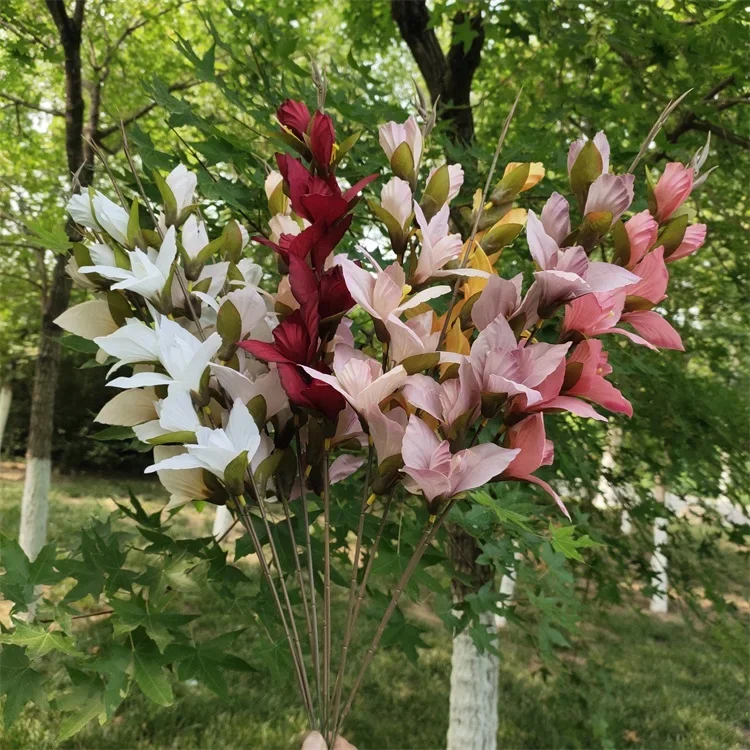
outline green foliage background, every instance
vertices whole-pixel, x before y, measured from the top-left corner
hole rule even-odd
[[[637,532],[626,538],[619,532],[619,516],[593,507],[606,437],[603,426],[565,418],[548,420],[558,457],[545,479],[564,478],[574,498],[574,528],[559,525],[553,510],[528,488],[501,486],[458,506],[453,519],[481,540],[483,563],[507,572],[520,548],[519,601],[512,609],[489,587],[470,598],[457,618],[444,591],[450,570],[438,546],[428,557],[409,594],[418,599],[431,590],[430,603],[449,626],[469,626],[478,644],[492,647],[478,621],[480,612],[502,611],[514,624],[514,648],[538,651],[543,675],[595,682],[611,678],[605,666],[582,676],[559,655],[587,648],[586,633],[576,632],[577,621],[598,622],[615,606],[631,612],[650,589],[651,523],[666,512],[651,493],[656,475],[676,494],[716,497],[722,489],[731,500],[747,504],[748,337],[748,148],[750,144],[746,58],[750,29],[742,3],[620,0],[469,3],[484,10],[487,40],[473,86],[476,138],[470,148],[458,149],[440,126],[427,154],[438,163],[444,152],[467,167],[466,194],[483,182],[499,130],[519,87],[524,90],[503,155],[503,161],[543,160],[548,174],[522,205],[538,210],[552,190],[565,188],[567,143],[603,128],[610,139],[613,163],[625,168],[668,99],[693,89],[646,157],[649,169],[661,170],[668,159],[687,161],[713,129],[710,163],[719,167],[693,201],[710,232],[697,256],[670,266],[673,282],[665,306],[685,341],[686,353],[653,352],[608,340],[617,384],[635,407],[633,420],[611,420],[625,431],[611,483],[636,488],[641,503],[631,509]],[[122,40],[104,89],[105,129],[154,102],[158,104],[130,127],[128,136],[146,171],[185,162],[198,172],[200,193],[215,203],[215,221],[237,214],[253,231],[261,231],[267,218],[262,181],[279,144],[271,135],[274,107],[287,96],[314,103],[308,55],[327,66],[330,87],[327,105],[343,134],[362,133],[341,174],[348,180],[383,169],[376,125],[411,113],[412,77],[419,75],[384,2],[191,2],[156,8],[144,0],[126,4],[100,0],[89,3],[85,46],[94,50],[85,75],[136,18],[148,21]],[[10,539],[2,540],[3,594],[22,613],[38,583],[55,592],[42,615],[62,624],[52,635],[39,624],[5,634],[0,666],[6,676],[5,721],[19,713],[28,699],[63,714],[62,735],[72,734],[96,716],[112,717],[126,693],[140,691],[156,705],[169,705],[193,679],[222,699],[246,679],[277,680],[287,667],[274,614],[260,583],[241,561],[248,544],[239,537],[231,557],[175,520],[124,503],[111,522],[100,515],[79,536],[71,536],[30,565]],[[67,187],[61,119],[40,110],[58,110],[63,100],[61,61],[48,20],[23,0],[8,0],[0,11],[0,352],[1,371],[16,383],[6,451],[23,454],[30,374],[36,351],[39,297],[53,249],[49,239],[61,226]],[[709,527],[701,533],[669,513],[672,580],[683,607],[706,626],[711,646],[727,656],[727,681],[738,679],[738,647],[746,633],[735,602],[736,577],[726,572],[746,529],[726,530],[708,508]],[[91,417],[107,399],[101,368],[80,369],[88,357],[67,348],[61,381],[54,459],[60,467],[139,473],[143,455],[91,439]],[[377,568],[368,614],[376,620],[422,522],[423,509],[407,504],[392,527]],[[594,709],[582,735],[560,733],[561,744],[612,743],[610,707],[597,707],[596,696],[580,691],[581,712]],[[415,619],[402,615],[387,630],[385,642],[416,660],[432,637]],[[472,42],[471,27],[450,25],[457,3],[437,0],[431,4],[433,22],[443,46]],[[337,565],[346,580],[346,532],[355,524],[354,485],[338,492]],[[90,631],[75,630],[69,617],[109,606],[118,613]],[[115,176],[129,181],[118,132],[103,138]],[[508,277],[527,264],[523,242],[503,260]],[[363,201],[355,230],[377,239],[378,231]],[[274,262],[264,250],[254,258],[272,275]],[[358,732],[373,731],[365,714],[354,714]],[[675,736],[656,732],[652,744],[668,746]],[[508,743],[543,742],[541,738],[513,736]],[[642,624],[635,615],[629,637],[638,638]],[[175,82],[192,84],[183,91],[168,90]],[[683,638],[665,627],[663,638]],[[101,169],[97,186],[108,189]]]

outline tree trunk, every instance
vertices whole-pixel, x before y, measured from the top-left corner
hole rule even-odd
[[[51,473],[51,451],[54,428],[54,407],[61,353],[60,337],[62,332],[53,322],[67,308],[71,285],[65,271],[67,258],[60,254],[56,260],[52,279],[47,296],[43,303],[39,350],[35,368],[26,459],[26,471],[22,503],[19,542],[29,558],[34,559],[45,542],[48,510],[48,496]],[[67,165],[70,173],[84,189],[90,183],[93,170],[91,154],[84,151],[83,135],[84,127],[84,107],[80,51],[85,0],[76,0],[72,16],[68,15],[63,0],[46,0],[46,4],[58,30],[60,43],[63,51],[66,89],[65,131]],[[68,222],[68,235],[72,242],[80,239],[73,224]]]
[[[19,542],[29,559],[34,559],[45,542],[48,510],[48,496],[51,473],[51,450],[54,425],[54,407],[61,353],[60,336],[62,331],[53,323],[54,319],[66,309],[70,291],[70,284],[65,273],[66,258],[59,255],[55,268],[51,290],[42,319],[42,326],[32,392],[30,422],[26,458],[26,470],[21,512]]]
[[[447,741],[447,750],[495,750],[498,719],[498,660],[495,655],[477,650],[468,632],[464,631],[454,636],[451,678],[449,727]],[[460,577],[453,580],[452,585],[454,601],[462,602],[468,593],[477,591],[492,578],[492,567],[478,565],[476,561],[479,551],[474,538],[458,527],[452,526],[448,529],[449,540],[448,551],[452,564]],[[487,613],[480,617],[481,622],[496,634],[494,615]]]
[[[498,657],[492,653],[477,651],[469,634],[463,631],[453,639],[453,647],[451,676],[449,728],[447,738],[447,750],[495,750],[498,725],[498,688],[499,670]],[[496,631],[493,614],[485,613],[479,617],[487,627]]]
[[[664,614],[668,613],[668,584],[667,559],[663,551],[668,541],[667,526],[667,519],[660,517],[654,520],[653,532],[654,550],[650,560],[650,566],[654,575],[656,591],[651,598],[650,609],[651,613]],[[658,480],[654,490],[655,497],[660,503],[665,503],[666,497],[665,487]]]
[[[10,384],[6,382],[0,386],[0,452],[1,454],[4,434],[12,400],[12,388]]]
[[[501,581],[499,589],[499,593],[505,596],[504,604],[507,605],[512,601],[515,592],[517,576],[517,563],[522,559],[522,555],[518,550],[514,554],[514,566],[507,574],[503,575]],[[506,626],[507,622],[505,617],[501,615],[495,615],[495,624],[498,629],[502,629]]]

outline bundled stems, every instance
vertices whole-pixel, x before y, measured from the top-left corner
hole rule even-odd
[[[366,473],[363,488],[363,494],[358,526],[352,569],[344,633],[344,639],[341,651],[340,661],[334,686],[334,694],[333,711],[331,715],[333,720],[331,745],[335,744],[337,721],[337,716],[339,711],[341,694],[343,685],[343,678],[348,650],[352,635],[351,624],[357,587],[357,579],[364,529],[365,519],[368,507],[368,496],[374,451],[372,443],[369,445]]]
[[[328,440],[326,440],[326,448],[324,456],[324,469],[323,473],[324,489],[323,496],[324,518],[324,607],[323,630],[323,683],[322,687],[324,702],[323,710],[324,724],[324,737],[328,728],[329,722],[330,698],[330,689],[331,633],[331,580],[330,557],[330,488],[329,473]]]
[[[400,597],[414,572],[426,548],[432,540],[455,503],[457,499],[450,500],[444,509],[436,519],[427,524],[420,540],[410,560],[395,589],[390,602],[379,624],[376,632],[363,660],[346,704],[338,721],[337,734],[352,706],[354,700],[361,685],[364,675],[372,660],[374,653],[378,646],[386,627],[398,604]]]
[[[312,713],[312,699],[300,641],[293,610],[289,596],[284,574],[264,504],[259,495],[257,486],[250,468],[248,472],[254,493],[258,499],[257,504],[268,538],[273,562],[278,572],[279,582],[289,619],[293,641],[296,651],[304,690]]]
[[[281,492],[277,484],[277,494],[282,505],[290,535],[291,543],[293,550],[296,576],[302,600],[305,617],[306,630],[310,647],[312,653],[314,641],[313,640],[311,615],[309,603],[303,577],[298,549],[295,534],[288,502]]]
[[[268,585],[281,620],[293,660],[299,689],[308,717],[311,727],[314,723],[314,719],[309,695],[304,686],[305,682],[303,678],[304,666],[298,662],[298,653],[294,646],[294,643],[277,590],[263,553],[261,543],[253,526],[244,502],[244,498],[236,497],[234,498],[238,514],[251,539],[253,547],[260,564],[262,573]]]
[[[316,597],[309,515],[308,510],[305,483],[306,478],[302,458],[302,452],[299,422],[299,418],[295,415],[294,420],[297,466],[300,483],[301,503],[303,511],[303,519],[305,530],[305,538],[310,595],[313,646],[312,651],[313,667],[315,678],[318,707],[322,710],[320,655],[319,636]]]

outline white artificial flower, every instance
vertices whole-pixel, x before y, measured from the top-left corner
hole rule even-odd
[[[140,372],[128,377],[119,377],[108,384],[121,389],[181,383],[190,390],[198,391],[204,371],[221,346],[221,338],[218,333],[213,333],[203,342],[175,322],[163,316],[154,330],[142,323],[129,320],[128,324],[109,336],[95,339],[95,343],[108,354],[119,359],[112,371],[123,365],[141,362],[159,362],[167,372]]]
[[[127,245],[127,232],[129,220],[128,212],[98,191],[95,191],[92,197],[88,192],[73,195],[67,204],[67,211],[76,223],[87,228],[103,230],[112,238],[123,245]]]
[[[269,201],[279,185],[283,183],[283,177],[280,172],[273,170],[267,176],[265,180],[264,187],[266,196]]]
[[[197,443],[186,445],[187,453],[168,458],[148,467],[146,473],[168,469],[205,469],[223,480],[226,467],[243,452],[247,452],[248,462],[254,457],[260,445],[260,434],[256,423],[243,402],[238,398],[232,406],[226,428],[213,429],[206,427],[199,427],[196,432]]]
[[[182,244],[187,254],[191,259],[195,259],[202,249],[210,243],[204,222],[198,220],[195,215],[191,214],[186,220],[181,229],[181,234]]]
[[[167,176],[166,181],[172,192],[176,200],[178,216],[185,208],[193,203],[194,195],[197,184],[197,179],[196,175],[188,170],[184,165],[180,164]]]
[[[282,234],[287,234],[295,236],[301,233],[302,229],[297,221],[288,215],[279,213],[272,217],[269,222],[270,234],[270,238],[271,242],[278,243],[279,239]],[[303,223],[309,227],[309,222],[303,219]]]
[[[55,319],[54,323],[65,331],[89,340],[108,335],[118,330],[117,324],[112,317],[107,300],[95,299],[86,301],[67,310]]]
[[[210,499],[212,495],[204,480],[204,472],[202,468],[185,470],[158,470],[158,476],[160,481],[170,495],[170,502],[165,506],[165,510],[169,511],[182,506],[192,501]],[[182,446],[166,446],[154,446],[154,461],[158,463],[169,458],[186,453],[186,449]]]
[[[159,296],[166,286],[177,252],[176,237],[174,227],[170,227],[163,240],[159,251],[149,248],[147,254],[139,249],[127,252],[131,265],[131,269],[123,269],[115,265],[114,253],[105,245],[96,242],[90,249],[94,263],[101,260],[101,264],[82,267],[78,272],[89,274],[94,273],[117,282],[110,288],[127,290],[137,293],[149,300],[154,300]]]
[[[182,384],[173,383],[169,386],[167,398],[157,401],[154,405],[157,418],[133,427],[136,437],[143,442],[159,436],[177,432],[190,432],[195,433],[202,425],[195,410],[189,390]]]

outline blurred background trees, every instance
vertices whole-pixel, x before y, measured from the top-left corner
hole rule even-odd
[[[539,497],[529,490],[501,490],[463,510],[456,527],[471,536],[470,595],[457,620],[449,600],[433,602],[450,626],[466,627],[477,646],[494,646],[479,618],[502,605],[493,578],[517,571],[516,607],[502,611],[541,653],[552,659],[586,606],[622,606],[655,586],[649,564],[655,519],[668,518],[670,575],[673,592],[705,621],[735,614],[723,590],[723,543],[740,540],[740,531],[724,528],[711,506],[704,510],[714,529],[701,535],[653,496],[657,479],[675,497],[718,498],[747,505],[748,339],[748,160],[750,121],[746,52],[750,31],[743,3],[621,0],[528,2],[524,0],[349,2],[239,0],[162,3],[92,0],[62,3],[72,17],[78,4],[83,8],[81,60],[84,135],[101,149],[114,175],[127,179],[120,123],[145,170],[167,170],[181,159],[198,172],[200,193],[216,201],[216,217],[234,212],[254,234],[264,230],[267,213],[261,185],[278,144],[271,135],[273,109],[287,96],[313,102],[309,57],[326,67],[330,85],[326,107],[349,132],[360,132],[352,174],[366,174],[383,168],[376,125],[413,113],[414,78],[438,105],[439,121],[427,157],[462,162],[467,172],[464,200],[484,181],[496,138],[519,88],[524,88],[502,157],[503,161],[545,160],[546,179],[527,195],[524,207],[536,209],[567,180],[565,161],[569,141],[604,129],[612,147],[612,162],[625,169],[667,100],[692,90],[647,153],[644,166],[658,173],[667,161],[687,161],[711,134],[710,164],[719,166],[692,201],[710,231],[705,245],[694,258],[670,267],[675,289],[665,304],[685,343],[686,353],[633,351],[626,343],[608,342],[619,388],[634,404],[632,420],[610,419],[610,430],[578,419],[549,420],[559,452],[548,478],[564,478],[575,512],[577,531],[598,543],[569,555],[512,514],[533,517]],[[14,394],[2,447],[7,457],[23,457],[28,443],[33,371],[40,351],[42,315],[66,246],[63,209],[71,178],[66,160],[64,55],[52,16],[21,0],[9,0],[0,12],[0,378]],[[51,449],[53,462],[62,471],[140,473],[145,456],[121,443],[94,439],[91,418],[106,400],[100,372],[90,368],[79,341],[67,338],[63,349]],[[620,529],[620,513],[599,507],[602,474],[629,512],[633,529],[627,537]],[[358,232],[376,247],[380,230],[362,202]],[[526,268],[512,248],[504,255],[501,273],[506,277]],[[107,175],[98,163],[94,182],[107,191]],[[256,258],[273,275],[273,259],[260,253]],[[601,464],[608,439],[615,463]],[[624,438],[611,440],[618,425]]]

